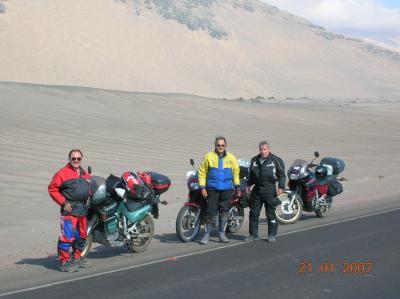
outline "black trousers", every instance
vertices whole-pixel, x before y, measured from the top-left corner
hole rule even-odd
[[[271,192],[261,194],[254,191],[251,193],[250,200],[249,227],[249,231],[250,235],[258,236],[259,217],[264,204],[266,216],[268,221],[268,234],[269,236],[273,235],[274,236],[277,234],[278,224],[275,213],[275,207],[274,200],[276,196],[276,192],[274,188]]]
[[[221,218],[227,218],[230,209],[229,202],[233,195],[233,190],[223,190],[207,189],[208,196],[207,200],[206,215],[206,224],[212,224],[217,213],[219,211]]]

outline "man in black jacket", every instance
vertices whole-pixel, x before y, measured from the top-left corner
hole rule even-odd
[[[268,242],[275,242],[278,227],[278,223],[276,219],[275,210],[276,206],[280,204],[280,202],[277,196],[281,195],[285,186],[286,177],[285,174],[285,168],[283,160],[270,152],[269,144],[265,141],[259,143],[259,154],[251,159],[250,166],[250,173],[246,190],[249,194],[251,186],[255,185],[251,191],[250,200],[249,229],[249,235],[244,241],[254,241],[259,239],[258,232],[259,217],[263,204],[264,204],[268,221]],[[278,181],[278,187],[275,186]]]

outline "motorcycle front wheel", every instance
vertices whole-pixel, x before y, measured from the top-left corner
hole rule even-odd
[[[297,197],[296,195],[291,195],[288,193],[284,193],[278,197],[280,199],[281,203],[281,204],[276,207],[276,212],[275,210],[276,217],[280,223],[285,224],[292,224],[296,222],[300,219],[302,212],[302,206],[301,202]],[[294,199],[292,200],[291,196],[294,196]]]
[[[176,232],[179,238],[184,242],[189,242],[194,240],[199,233],[200,229],[200,209],[192,206],[183,206],[180,210],[177,217],[176,222]]]
[[[154,223],[152,217],[148,215],[140,221],[137,226],[139,232],[138,236],[133,236],[132,241],[131,241],[129,246],[131,250],[132,251],[137,253],[144,252],[150,244],[152,240],[154,232]]]
[[[244,211],[242,207],[240,206],[233,206],[229,211],[228,221],[226,231],[229,233],[235,233],[239,232],[240,229],[243,224],[244,220]]]

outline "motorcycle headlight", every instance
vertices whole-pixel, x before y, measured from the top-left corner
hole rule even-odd
[[[299,176],[299,174],[290,174],[289,178],[293,180],[297,179]]]
[[[189,184],[189,188],[195,190],[199,189],[199,187],[198,183],[194,182],[192,182]]]

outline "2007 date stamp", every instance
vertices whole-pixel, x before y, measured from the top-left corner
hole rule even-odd
[[[332,273],[355,274],[367,274],[373,272],[373,261],[345,261],[338,263],[333,262],[329,261],[324,262],[314,263],[310,261],[301,261],[298,265],[298,274],[317,273]]]

